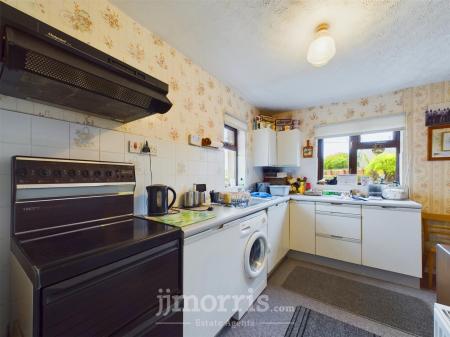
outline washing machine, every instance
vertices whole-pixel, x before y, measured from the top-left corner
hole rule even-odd
[[[239,275],[239,300],[236,305],[237,311],[233,317],[239,321],[257,298],[267,286],[267,264],[269,249],[267,237],[267,215],[266,211],[261,211],[243,219],[240,225],[240,243],[239,245],[241,261],[241,271]]]

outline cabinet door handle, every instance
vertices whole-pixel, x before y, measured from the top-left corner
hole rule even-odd
[[[337,239],[342,239],[345,237],[334,235],[330,235],[330,237]]]

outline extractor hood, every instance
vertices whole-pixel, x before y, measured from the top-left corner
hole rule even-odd
[[[0,30],[2,39],[0,47],[0,93],[10,96],[33,100],[97,115],[97,116],[122,122],[128,122],[154,114],[167,112],[173,106],[166,96],[169,92],[167,84],[140,71],[30,16],[23,13],[4,3],[0,3]]]

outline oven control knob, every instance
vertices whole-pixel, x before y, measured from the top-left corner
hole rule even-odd
[[[89,176],[90,175],[88,170],[83,170],[82,169],[81,174],[84,178],[88,178]]]
[[[98,171],[94,171],[94,176],[97,177],[101,177],[102,173],[103,172],[96,170]]]
[[[73,169],[71,169],[67,171],[67,175],[70,177],[75,177],[76,175],[76,171]]]
[[[20,168],[16,170],[16,175],[20,177],[26,177],[28,173],[27,169],[25,168]]]
[[[62,171],[58,169],[53,171],[53,176],[56,177],[61,177],[62,175]]]
[[[108,171],[105,172],[105,176],[109,178],[112,177],[113,173],[113,172],[108,170]]]
[[[41,169],[38,171],[38,175],[42,177],[46,177],[50,176],[50,172],[51,173],[49,169]]]

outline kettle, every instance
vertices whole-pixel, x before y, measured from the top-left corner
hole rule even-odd
[[[170,187],[165,185],[156,184],[152,185],[146,187],[148,198],[147,202],[148,210],[148,216],[159,216],[163,215],[168,214],[169,210],[175,202],[176,198],[176,193],[174,189]],[[169,189],[173,195],[171,203],[169,205],[168,199]]]

